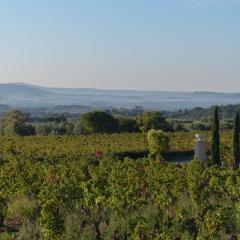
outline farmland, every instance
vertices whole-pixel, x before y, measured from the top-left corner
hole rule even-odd
[[[41,136],[19,137],[0,137],[0,153],[4,155],[5,151],[11,151],[20,156],[26,156],[34,158],[42,158],[50,160],[53,155],[56,158],[64,160],[76,158],[84,156],[93,156],[97,151],[101,151],[104,154],[112,153],[114,154],[148,152],[148,147],[146,133],[123,133],[121,134],[97,134],[77,136]],[[183,151],[190,151],[194,149],[194,140],[196,132],[193,131],[189,132],[180,132],[170,133],[170,151],[174,152]],[[226,131],[222,133],[221,141],[224,146],[229,147],[231,146],[231,131]],[[210,132],[203,132],[207,137],[207,142],[210,143]]]
[[[20,137],[0,137],[0,152],[1,158],[0,177],[1,227],[2,231],[0,235],[1,239],[124,239],[175,239],[176,235],[182,239],[196,239],[201,236],[205,239],[222,239],[239,234],[239,218],[237,210],[240,197],[240,172],[230,170],[228,162],[231,156],[231,132],[221,132],[221,143],[223,167],[209,166],[195,160],[186,165],[168,164],[148,156],[148,146],[145,133],[99,134],[76,136],[42,136]],[[194,147],[194,132],[176,132],[170,134],[170,152],[191,151]],[[132,159],[128,156],[144,152],[145,158]],[[210,145],[210,132],[205,132],[208,140]],[[126,158],[118,158],[124,153]]]

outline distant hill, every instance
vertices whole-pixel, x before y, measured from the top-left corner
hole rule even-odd
[[[0,105],[8,105],[11,107],[45,107],[61,105],[78,105],[96,108],[108,108],[112,107],[117,108],[132,108],[136,106],[141,106],[147,109],[153,109],[167,111],[172,111],[180,109],[188,109],[196,107],[201,107],[205,108],[215,104],[220,105],[236,104],[240,103],[240,93],[228,93],[206,92],[175,92],[153,91],[143,91],[121,90],[103,90],[95,89],[73,88],[51,88],[20,83],[12,83],[10,84],[0,84]]]
[[[34,86],[23,84],[0,84],[0,94],[1,98],[17,98],[17,99],[33,97],[45,97],[52,93],[48,91]]]

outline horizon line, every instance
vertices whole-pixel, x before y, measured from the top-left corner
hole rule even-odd
[[[229,91],[207,90],[193,90],[189,91],[175,90],[162,90],[144,89],[109,89],[103,88],[85,87],[63,87],[59,86],[41,85],[36,84],[32,83],[20,82],[15,81],[17,82],[10,82],[0,83],[0,87],[2,85],[19,85],[33,87],[46,88],[51,89],[55,88],[60,89],[66,89],[70,90],[74,89],[89,90],[110,91],[123,91],[142,92],[163,92],[168,93],[166,92],[173,93],[206,93],[233,94],[240,94],[240,90],[239,92]]]

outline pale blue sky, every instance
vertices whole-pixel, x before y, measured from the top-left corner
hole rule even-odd
[[[1,0],[0,7],[0,83],[11,82],[23,82],[48,86],[71,87],[85,87],[111,89],[174,90],[188,91],[197,90],[232,91],[240,91],[240,0],[40,0]]]

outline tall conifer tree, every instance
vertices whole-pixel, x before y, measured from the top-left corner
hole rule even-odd
[[[239,136],[240,138],[239,134],[240,128],[239,123],[240,125],[239,120],[239,114],[237,111],[235,118],[234,126],[233,139],[233,156],[232,167],[233,169],[237,169],[239,167],[240,159],[240,149]]]
[[[214,112],[212,122],[212,142],[211,157],[212,163],[220,166],[221,165],[220,154],[220,142],[219,125],[219,119],[218,112],[218,108],[217,105],[214,109]]]

